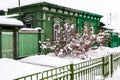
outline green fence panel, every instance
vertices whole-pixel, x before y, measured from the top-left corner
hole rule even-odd
[[[103,57],[104,61],[103,59],[103,76],[108,76],[109,72],[109,56]]]
[[[23,77],[22,77],[14,80],[96,80],[95,77],[99,75],[104,76],[102,77],[107,77],[108,75],[112,75],[113,71],[113,69],[117,68],[118,65],[120,65],[120,53],[116,53],[118,54],[111,54],[105,57],[94,59],[87,61],[75,64],[71,64],[60,67],[55,68],[38,73],[34,74],[33,74]]]
[[[70,65],[66,65],[61,67],[60,67],[49,70],[43,72],[42,75],[42,80],[70,80],[71,77],[70,74],[71,76]]]
[[[115,53],[117,54],[112,53],[114,54],[113,57],[113,68],[116,69],[120,64],[120,53]]]
[[[38,73],[34,74],[33,74],[23,77],[16,79],[14,80],[71,80],[71,74],[70,65],[66,65],[64,66],[55,68]]]
[[[28,80],[26,79],[33,80],[95,80],[95,76],[100,75],[102,75],[102,65],[103,61],[102,63],[102,58],[97,58],[99,59],[89,60],[91,61],[86,61],[81,63],[75,64],[66,65],[61,67],[59,67],[45,71],[43,71],[43,72],[30,75],[16,79],[14,80]]]
[[[19,57],[22,57],[31,55],[38,54],[38,34],[36,33],[19,33],[19,36],[18,40],[19,38],[18,43],[19,41],[18,45]]]
[[[14,54],[13,49],[13,33],[11,32],[2,32],[2,57],[11,58],[13,58],[13,52]]]
[[[74,65],[74,80],[95,80],[95,76],[100,75],[102,75],[102,58],[97,58],[99,59],[95,59],[87,61],[77,64]]]

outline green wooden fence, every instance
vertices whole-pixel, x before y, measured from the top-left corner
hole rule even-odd
[[[19,33],[18,38],[18,55],[19,53],[18,57],[23,57],[33,55],[38,54],[38,33]]]
[[[18,39],[17,37],[18,41],[17,40],[18,43],[17,48],[18,46],[17,53],[15,53],[17,56],[14,56],[14,40],[13,32],[2,32],[1,39],[2,39],[1,42],[1,57],[6,58],[12,58],[16,57],[14,58],[18,57],[16,58],[24,57],[37,54],[40,53],[40,43],[38,43],[40,39],[40,32],[36,31],[32,32],[28,31],[24,32],[19,32],[18,35]]]
[[[1,44],[2,42],[2,54],[1,52],[2,56],[3,57],[5,58],[5,57],[9,58],[13,58],[14,49],[13,48],[13,41],[14,43],[13,36],[13,32],[2,32],[2,37],[1,35],[2,39],[1,37],[2,41]]]
[[[120,53],[116,53],[115,55],[114,53],[109,55],[108,56],[95,59],[94,59],[87,61],[75,64],[72,63],[67,65],[55,68],[45,71],[29,75],[19,78],[15,79],[16,80],[95,80],[95,76],[100,75],[104,77],[107,77],[108,75],[112,75],[113,71],[113,69],[117,68],[118,65],[120,65]]]

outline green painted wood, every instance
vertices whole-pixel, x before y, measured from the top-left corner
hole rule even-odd
[[[18,37],[19,41],[18,46],[19,53],[19,57],[23,57],[33,55],[38,54],[38,34],[36,33],[19,33],[19,39]]]
[[[17,45],[18,40],[18,36],[17,29],[14,29],[13,34],[13,47],[14,51],[13,56],[14,59],[17,59],[18,55],[18,43]]]
[[[11,32],[2,32],[2,38],[1,36],[2,40],[2,57],[11,58],[13,58],[14,54],[13,56],[14,52],[14,51],[13,47],[14,49],[13,44],[14,42],[13,37],[13,33]]]
[[[111,47],[113,48],[118,46],[118,33],[112,32],[111,35],[112,33],[111,40]]]
[[[80,32],[82,36],[84,26],[86,26],[86,25],[91,27],[89,28],[93,27],[94,29],[94,34],[97,34],[98,33],[100,29],[99,24],[99,20],[92,18],[93,17],[87,18],[86,16],[86,18],[79,16],[78,19],[78,28],[79,34]]]
[[[120,46],[120,34],[118,37],[118,46]]]

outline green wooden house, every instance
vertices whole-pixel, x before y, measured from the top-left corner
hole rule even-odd
[[[94,31],[96,35],[99,32],[100,28],[99,26],[101,17],[103,16],[98,14],[88,12],[75,9],[68,8],[63,6],[61,6],[46,2],[39,2],[41,3],[29,4],[25,5],[20,7],[21,8],[15,7],[17,8],[8,9],[8,13],[9,15],[12,14],[21,14],[15,18],[17,18],[21,20],[24,24],[24,26],[22,27],[29,28],[34,28],[39,27],[43,30],[40,31],[42,32],[40,36],[39,40],[43,43],[46,39],[48,39],[53,42],[57,39],[58,39],[55,34],[56,34],[56,30],[62,29],[62,31],[60,31],[58,35],[61,34],[59,37],[59,38],[62,42],[63,38],[63,36],[62,36],[66,27],[64,26],[67,22],[68,23],[74,27],[73,33],[79,32],[81,34],[83,31],[84,26],[87,26],[89,28],[94,28]],[[37,51],[39,52],[37,53],[41,53],[44,51],[41,49]],[[42,43],[37,43],[39,44],[38,46],[42,45],[40,44]]]

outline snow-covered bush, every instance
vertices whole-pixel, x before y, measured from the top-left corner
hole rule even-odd
[[[55,28],[55,33],[54,31],[55,35],[54,33],[55,37],[55,41],[53,42],[52,42],[48,39],[47,38],[43,45],[42,46],[43,49],[48,49],[52,50],[55,54],[56,56],[63,57],[70,56],[74,57],[78,57],[78,55],[82,55],[83,54],[87,57],[85,54],[92,46],[93,48],[93,44],[96,43],[97,43],[102,46],[103,45],[105,44],[105,34],[106,36],[105,32],[101,31],[97,34],[94,34],[94,30],[91,28],[89,32],[89,29],[87,29],[86,25],[83,30],[83,35],[82,33],[81,37],[79,33],[73,33],[74,28],[73,25],[71,25],[67,23],[65,23],[64,26],[65,27],[63,31],[63,29],[60,25],[56,24],[57,25],[53,25],[58,28]],[[61,34],[63,36],[63,40],[60,39]],[[79,57],[83,59],[86,57],[81,57],[81,56]],[[62,32],[62,34],[59,33]]]

